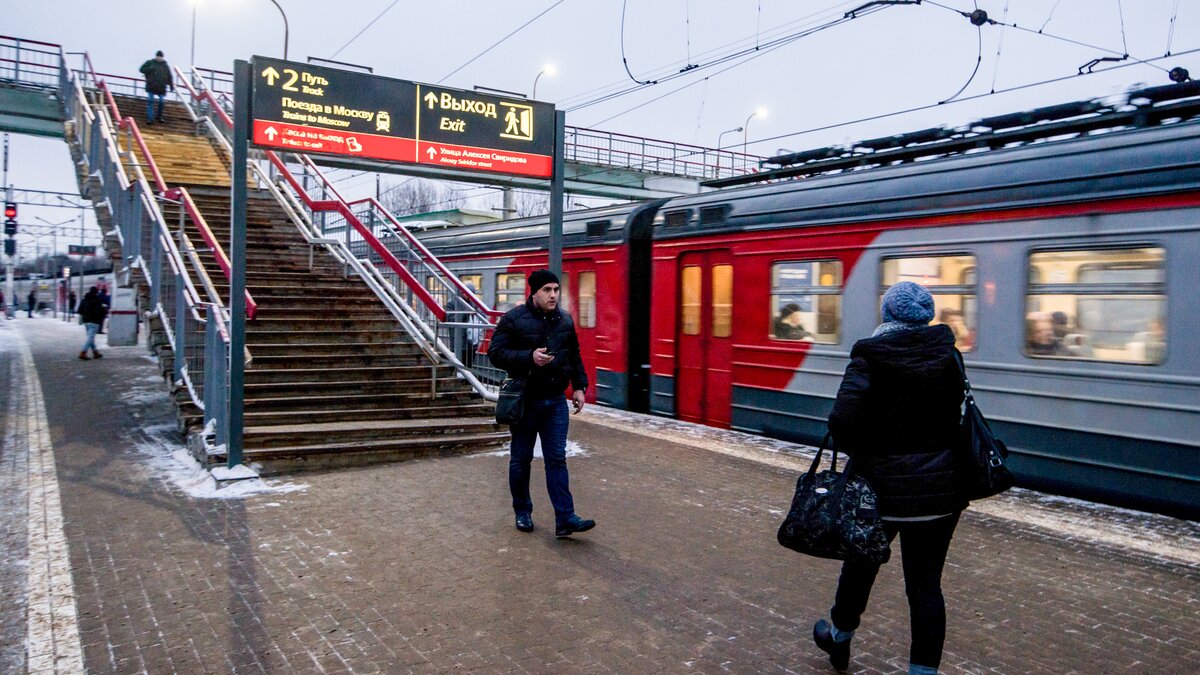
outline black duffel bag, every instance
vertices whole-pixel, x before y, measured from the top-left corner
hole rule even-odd
[[[496,405],[496,420],[498,424],[513,425],[521,423],[524,412],[524,398],[525,380],[518,378],[507,378],[500,384],[498,399]]]
[[[790,509],[778,531],[777,538],[782,546],[805,554],[823,558],[869,562],[879,564],[887,562],[890,556],[890,544],[878,511],[875,492],[862,476],[852,475],[849,459],[841,473],[836,470],[837,450],[831,447],[833,457],[830,470],[817,472],[824,450],[832,437],[827,433],[808,471],[799,477]]]

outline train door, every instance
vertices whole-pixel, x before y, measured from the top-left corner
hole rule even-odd
[[[678,293],[679,302],[676,343],[677,347],[676,408],[678,418],[728,429],[731,417],[732,365],[732,282],[733,276],[732,255],[726,249],[685,253],[681,256]]]
[[[564,273],[560,281],[562,289],[561,294],[563,307],[574,319],[582,357],[588,371],[589,387],[586,398],[590,402],[594,402],[596,393],[596,372],[599,356],[597,352],[596,262],[590,259],[564,260]]]

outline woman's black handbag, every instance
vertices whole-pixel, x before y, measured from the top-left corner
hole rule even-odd
[[[496,406],[496,420],[498,424],[513,425],[521,423],[524,412],[524,398],[525,380],[518,378],[506,378],[500,385],[498,398]]]
[[[964,496],[971,501],[996,495],[1012,488],[1016,480],[1006,465],[1008,450],[1005,444],[994,436],[990,427],[974,400],[961,355],[955,351],[963,379],[965,395],[965,404],[961,427],[961,436],[958,459]]]
[[[883,564],[890,558],[890,544],[878,511],[875,492],[864,478],[851,474],[849,459],[843,472],[837,473],[837,449],[831,447],[833,458],[830,470],[817,472],[823,452],[831,437],[827,434],[808,471],[799,477],[790,510],[777,533],[778,542],[784,547],[816,557]]]

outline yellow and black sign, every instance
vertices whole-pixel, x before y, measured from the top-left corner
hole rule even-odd
[[[306,153],[325,153],[446,166],[450,168],[551,177],[554,139],[554,106],[547,104],[507,98],[270,58],[253,57],[252,140],[256,145]]]

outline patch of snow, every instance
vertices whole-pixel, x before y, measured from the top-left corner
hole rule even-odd
[[[589,450],[575,441],[568,440],[565,448],[567,457],[572,457],[585,456],[589,454]],[[540,442],[540,437],[535,442],[533,453],[534,459],[542,459],[543,455]],[[506,449],[487,453],[481,453],[474,456],[509,456],[510,450]]]

